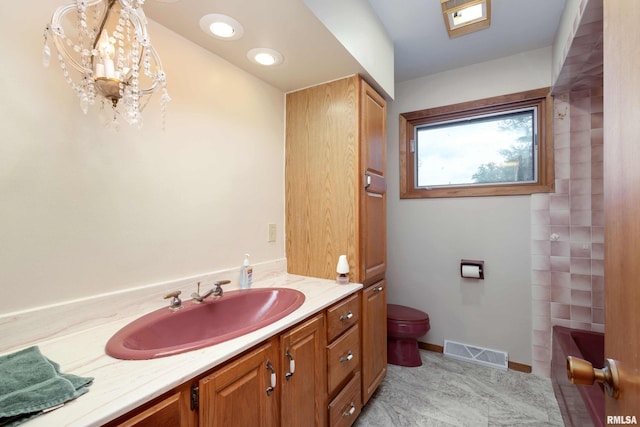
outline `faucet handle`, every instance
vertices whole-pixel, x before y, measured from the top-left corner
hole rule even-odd
[[[181,293],[181,291],[179,290],[168,293],[164,297],[164,299],[174,298],[178,298],[178,297]]]
[[[178,290],[169,293],[164,296],[164,299],[170,299],[171,297],[170,305],[170,309],[176,311],[174,310],[178,310],[182,308],[182,302],[179,297],[182,291]]]
[[[216,297],[220,297],[223,295],[223,291],[221,286],[230,283],[230,280],[219,280],[221,281],[216,281],[214,284],[215,288],[213,292],[215,298]]]

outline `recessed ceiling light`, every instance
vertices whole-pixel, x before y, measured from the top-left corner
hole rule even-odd
[[[199,22],[202,30],[206,33],[217,38],[227,40],[236,40],[242,37],[244,33],[242,25],[234,19],[226,15],[218,14],[209,14],[202,17]]]
[[[267,48],[255,48],[250,50],[247,54],[248,59],[253,62],[265,66],[273,66],[278,65],[282,63],[284,59],[282,55],[275,50]]]
[[[235,34],[235,30],[232,26],[225,22],[213,22],[209,27],[212,33],[217,36],[224,38],[230,38]]]

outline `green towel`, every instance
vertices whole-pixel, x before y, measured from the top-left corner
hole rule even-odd
[[[87,392],[93,378],[85,378],[69,374],[60,373],[59,365],[43,356],[38,347],[34,346],[5,356],[0,356],[0,426],[13,426],[23,423],[32,418],[56,408],[68,401],[74,399]]]

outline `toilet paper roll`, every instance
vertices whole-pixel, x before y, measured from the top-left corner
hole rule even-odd
[[[462,265],[462,277],[469,278],[479,278],[481,277],[481,273],[480,266],[474,265]]]

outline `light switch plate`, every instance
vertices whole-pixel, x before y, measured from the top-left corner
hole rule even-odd
[[[268,242],[276,242],[276,235],[277,231],[276,224],[269,224],[268,227]]]

